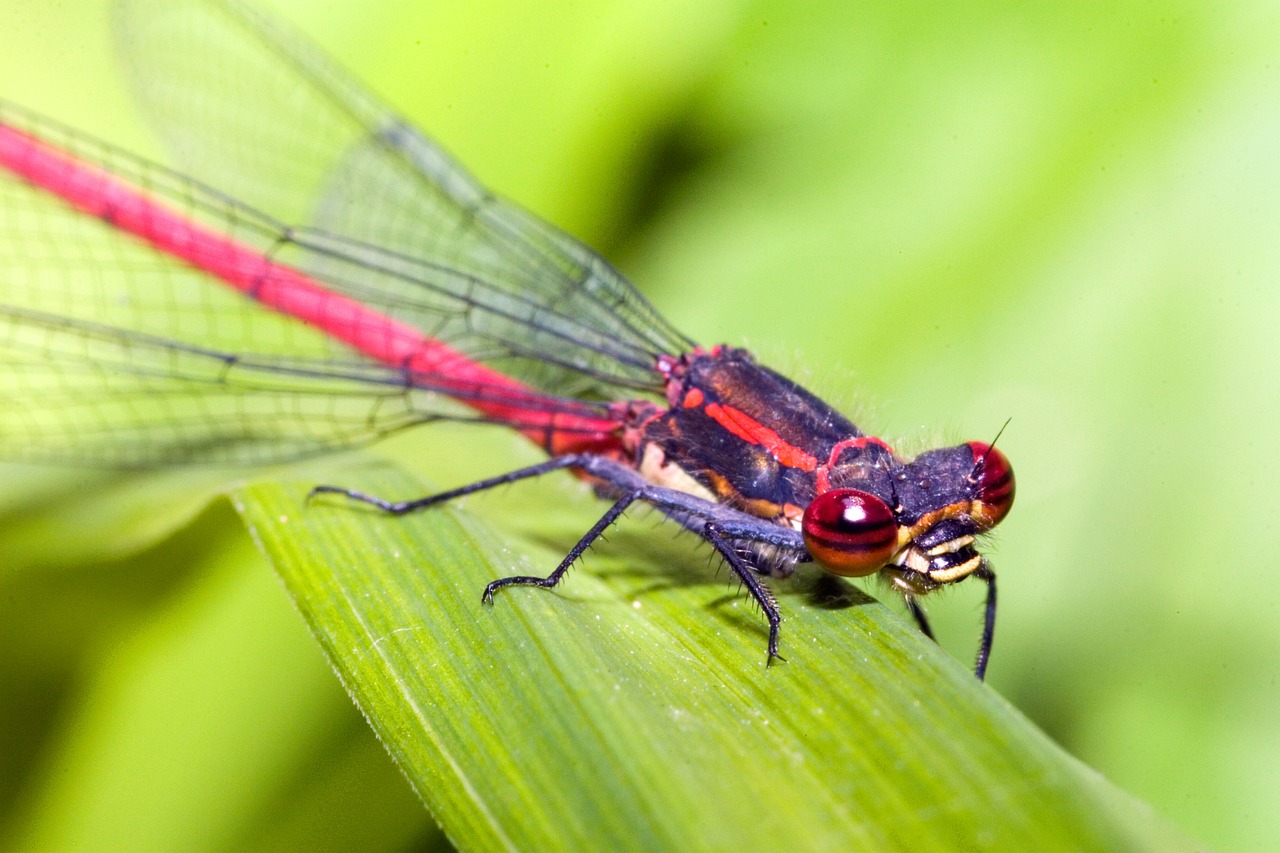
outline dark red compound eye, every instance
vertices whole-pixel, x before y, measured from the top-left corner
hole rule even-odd
[[[974,441],[967,443],[974,456],[974,470],[969,480],[976,484],[975,505],[971,513],[972,517],[985,527],[992,527],[1005,517],[1012,505],[1015,494],[1015,480],[1009,460],[1001,451],[982,442]]]
[[[803,515],[802,531],[807,549],[814,560],[832,574],[849,577],[866,576],[879,570],[893,554],[898,544],[898,524],[890,508],[880,499],[874,495],[855,489],[832,489],[820,495],[809,504]]]

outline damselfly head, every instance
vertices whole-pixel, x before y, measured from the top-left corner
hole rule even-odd
[[[903,547],[893,556],[890,574],[895,584],[917,594],[964,579],[986,564],[974,545],[976,536],[991,529],[1007,515],[1014,499],[1015,483],[1011,465],[1003,453],[987,443],[973,441],[957,446],[923,453],[896,473],[899,522],[903,524]]]
[[[895,584],[916,595],[961,580],[979,569],[985,561],[975,548],[975,538],[1002,520],[1012,505],[1015,487],[1011,465],[1002,452],[980,441],[929,451],[893,469],[887,491],[882,483],[868,480],[866,490],[850,487],[832,488],[817,496],[805,510],[801,527],[810,556],[828,571],[843,576],[865,576],[887,568]]]

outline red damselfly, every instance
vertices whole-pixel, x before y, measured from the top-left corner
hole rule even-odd
[[[613,503],[548,577],[504,577],[487,585],[484,600],[508,585],[555,586],[581,554],[633,503],[644,502],[712,545],[759,605],[769,622],[768,660],[778,657],[780,612],[763,578],[787,576],[806,561],[842,576],[882,575],[902,595],[923,633],[933,636],[918,600],[935,589],[976,576],[989,588],[976,675],[986,672],[996,613],[996,579],[974,540],[1005,517],[1015,496],[1012,469],[1002,452],[975,441],[903,458],[800,386],[730,346],[701,347],[672,328],[622,276],[591,250],[483,189],[462,168],[307,44],[245,5],[229,0],[128,0],[116,10],[139,92],[184,168],[174,172],[6,103],[0,108],[0,226],[24,251],[4,264],[0,282],[1,450],[9,457],[117,466],[275,460],[349,447],[411,425],[444,418],[508,425],[544,448],[547,461],[422,499],[396,502],[334,486],[317,487],[400,515],[507,483],[568,468]],[[76,278],[75,300],[61,285]]]

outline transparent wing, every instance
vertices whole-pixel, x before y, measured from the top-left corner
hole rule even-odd
[[[347,292],[358,292],[367,281],[409,274],[376,262],[387,254],[290,229],[184,177],[0,101],[0,187],[0,454],[13,458],[84,462],[121,466],[200,461],[256,461],[300,456],[360,444],[402,427],[438,418],[479,419],[465,401],[507,406],[513,414],[496,419],[516,427],[545,423],[545,412],[600,418],[604,408],[591,402],[513,392],[509,385],[474,382],[462,389],[447,376],[369,358],[323,332],[314,325],[268,309],[217,278],[121,229],[122,186],[146,202],[148,210],[174,213],[182,234],[216,233],[251,251],[263,287],[304,258],[328,251],[331,282],[342,281]],[[61,197],[30,183],[27,168],[38,161],[28,140],[63,154],[72,180],[67,192],[81,199],[114,200],[101,216],[88,216]],[[435,320],[439,328],[476,311],[463,285],[450,313],[441,305]]]
[[[611,399],[657,388],[654,358],[685,351],[693,344],[669,326],[617,271],[590,249],[513,205],[493,197],[439,147],[390,111],[327,57],[288,30],[242,3],[216,0],[127,0],[118,4],[119,42],[145,108],[173,151],[181,170],[282,222],[311,226],[312,251],[298,261],[302,268],[321,277],[332,276],[334,255],[359,262],[371,258],[400,274],[350,283],[355,295],[372,304],[394,307],[397,319],[431,330],[457,349],[542,390],[565,396]],[[456,310],[460,287],[477,307],[469,313]]]
[[[299,322],[264,309],[194,269],[160,253],[0,169],[0,449],[6,457],[130,466],[177,461],[243,461],[296,456],[354,444],[431,416],[392,368],[375,365]],[[155,198],[182,199],[182,211],[260,247],[271,242],[274,228],[230,204],[152,166],[0,103],[0,120],[105,168]]]
[[[238,3],[196,0],[131,0],[119,4],[119,33],[138,89],[189,176],[152,164],[11,106],[0,104],[0,121],[71,153],[199,224],[260,252],[270,262],[305,271],[326,286],[547,394],[539,404],[499,386],[471,388],[471,397],[600,418],[604,401],[660,390],[653,359],[691,347],[609,265],[588,249],[512,205],[494,199],[434,144],[410,128],[304,42]],[[208,276],[0,171],[0,454],[127,466],[183,461],[280,459],[351,446],[404,427],[441,417],[479,419],[455,386],[374,361],[297,319],[272,312]]]

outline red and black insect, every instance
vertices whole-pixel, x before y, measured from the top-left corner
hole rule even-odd
[[[613,502],[549,576],[499,578],[485,587],[483,599],[510,585],[555,586],[578,557],[633,503],[644,502],[712,545],[761,607],[769,623],[768,658],[778,657],[780,612],[763,579],[786,576],[807,561],[841,577],[880,574],[902,595],[924,634],[933,636],[918,599],[940,587],[977,576],[989,587],[976,675],[986,672],[996,617],[996,578],[975,542],[1011,509],[1015,482],[1006,456],[986,443],[971,442],[903,459],[800,386],[733,347],[699,347],[671,327],[622,276],[588,248],[485,191],[444,153],[307,45],[251,9],[231,0],[126,0],[119,16],[142,98],[194,175],[152,163],[0,102],[0,203],[9,237],[31,248],[22,268],[0,278],[0,362],[5,368],[0,444],[7,456],[125,466],[278,459],[347,447],[423,421],[446,419],[505,424],[544,447],[549,460],[427,498],[397,503],[336,486],[319,487],[400,515],[506,483],[568,468]],[[73,301],[38,280],[78,273],[88,282]],[[213,52],[233,45],[244,74]]]
[[[918,599],[937,588],[975,576],[989,586],[984,627],[975,672],[984,675],[992,643],[996,610],[995,575],[975,547],[975,538],[998,523],[1009,511],[1014,497],[1013,471],[1003,452],[977,441],[926,452],[909,461],[900,459],[883,440],[865,435],[827,404],[791,380],[755,362],[746,350],[720,346],[705,350],[697,348],[677,358],[660,357],[655,367],[665,384],[667,407],[641,400],[613,406],[625,456],[599,451],[559,454],[548,461],[443,493],[405,502],[392,502],[341,487],[321,486],[315,492],[339,493],[396,514],[408,513],[499,485],[569,467],[585,474],[614,504],[547,577],[514,576],[495,580],[485,588],[483,599],[491,603],[495,591],[511,585],[556,586],[579,556],[635,501],[645,501],[713,545],[758,603],[769,622],[768,656],[777,658],[781,614],[761,576],[788,577],[800,563],[813,561],[832,574],[856,578],[878,573],[902,595],[924,634],[934,637]]]

